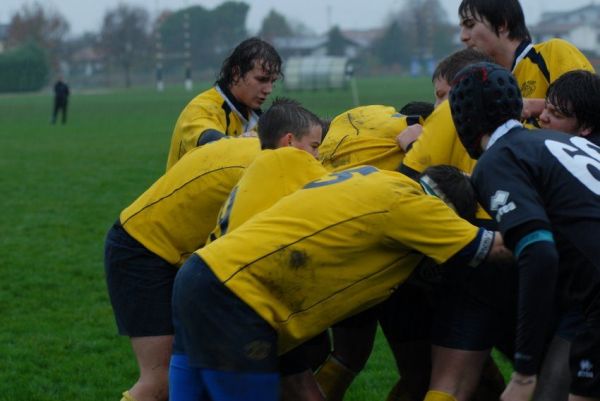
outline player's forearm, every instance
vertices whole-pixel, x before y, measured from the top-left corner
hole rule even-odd
[[[558,270],[558,254],[553,242],[540,241],[528,245],[522,250],[517,250],[518,257],[517,261],[519,272],[519,295],[517,323],[517,331],[515,361],[515,371],[524,375],[532,375],[536,373],[540,363],[550,318],[555,304],[554,296]]]

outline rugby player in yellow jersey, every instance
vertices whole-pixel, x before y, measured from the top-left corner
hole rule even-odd
[[[285,126],[286,130],[259,130],[260,145],[256,138],[235,138],[217,141],[193,150],[156,182],[131,205],[122,212],[119,220],[108,233],[105,251],[105,263],[108,287],[120,334],[129,336],[140,368],[140,379],[130,390],[124,393],[124,400],[142,401],[168,398],[168,366],[172,348],[173,332],[171,313],[171,298],[172,284],[178,268],[193,251],[203,246],[209,234],[214,228],[220,208],[239,179],[243,171],[260,152],[260,148],[269,149],[285,146],[294,146],[310,152],[315,156],[321,137],[321,128],[307,119],[301,119]],[[287,123],[284,118],[279,124]]]
[[[225,60],[222,65],[219,77],[213,88],[201,93],[189,102],[180,115],[174,127],[167,163],[167,170],[171,168],[183,155],[195,147],[226,136],[236,137],[255,129],[260,113],[260,107],[271,93],[274,83],[281,74],[281,58],[275,49],[268,43],[258,38],[250,38],[241,42]]]
[[[494,254],[500,250],[497,237],[493,242],[491,232],[475,228],[460,218],[439,199],[426,195],[418,184],[398,173],[380,171],[370,165],[334,173],[312,182],[203,248],[185,264],[176,279],[173,301],[177,340],[189,355],[190,365],[198,369],[194,379],[201,390],[191,398],[172,398],[172,401],[189,399],[274,401],[278,399],[277,355],[292,349],[336,322],[385,300],[424,258],[423,253],[440,263],[451,258],[462,264],[470,260],[477,266],[492,247]],[[415,232],[415,225],[424,228]]]
[[[554,39],[537,44],[531,43],[531,37],[525,23],[524,15],[518,0],[463,0],[459,7],[459,13],[461,28],[461,39],[466,46],[479,50],[492,58],[494,62],[512,71],[519,84],[524,100],[523,118],[538,117],[544,108],[544,99],[549,85],[567,71],[581,69],[593,71],[593,67],[584,55],[570,43],[560,39]],[[458,139],[451,117],[447,102],[443,102],[425,125],[421,136],[415,141],[411,150],[403,161],[403,172],[415,176],[429,166],[440,164],[449,164],[468,172],[472,171],[475,161],[469,157]]]
[[[410,331],[395,329],[397,319],[392,319],[391,314],[397,314],[396,299],[405,296],[398,294],[380,311],[365,312],[339,323],[333,327],[333,350],[317,373],[317,378],[328,398],[333,401],[342,400],[345,392],[357,374],[363,369],[372,349],[378,314],[387,339],[394,353],[403,383],[397,383],[389,399],[394,400],[408,387],[413,398],[418,399],[427,389],[429,364],[423,365],[422,360],[429,359],[429,340],[416,342],[416,336],[421,340],[422,332],[429,331],[429,324],[422,318],[421,327]],[[418,101],[404,106],[399,113],[392,107],[380,105],[364,106],[349,110],[334,118],[320,148],[320,158],[324,166],[333,171],[365,164],[388,170],[397,170],[404,155],[402,147],[413,141],[420,132],[422,121],[430,115],[431,109],[425,110]],[[463,49],[452,54],[440,62],[432,77],[436,100],[447,95],[446,84],[464,66],[477,62],[490,60],[487,56],[473,49]],[[430,297],[416,295],[412,305],[426,303]],[[402,293],[421,289],[422,285],[409,285],[404,287]]]

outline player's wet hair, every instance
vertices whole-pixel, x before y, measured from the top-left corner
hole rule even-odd
[[[217,82],[220,86],[227,87],[235,83],[235,81],[243,76],[254,68],[258,61],[266,73],[272,76],[284,76],[281,70],[282,62],[281,57],[272,45],[256,37],[252,37],[241,42],[223,62]]]
[[[286,98],[276,98],[268,109],[260,117],[258,123],[258,134],[261,144],[262,149],[276,149],[281,138],[288,133],[292,133],[298,140],[308,133],[313,126],[323,126],[320,118],[305,108],[298,102],[294,100]]]
[[[401,109],[400,107],[399,113],[408,116],[417,116],[421,117],[425,119],[433,112],[434,108],[434,104],[430,102],[418,101],[407,102]]]
[[[575,70],[566,73],[561,76],[549,86],[546,96],[546,101],[551,104],[562,114],[568,117],[573,117],[577,120],[578,128],[589,128],[595,134],[600,133],[600,76],[589,71],[583,70]]]
[[[487,20],[498,36],[499,30],[502,26],[506,25],[509,33],[508,37],[513,40],[526,40],[531,41],[531,36],[526,26],[524,14],[521,6],[519,0],[462,0],[459,6],[458,13],[461,20],[470,17],[478,21]]]
[[[425,192],[438,197],[451,207],[461,217],[470,221],[474,221],[477,208],[476,193],[468,176],[456,167],[448,165],[435,165],[425,169],[419,177],[419,181]]]
[[[494,61],[490,57],[479,51],[471,48],[466,48],[455,52],[444,58],[437,66],[432,75],[432,83],[437,79],[443,79],[450,84],[454,79],[457,73],[463,68],[471,64],[482,62],[490,62]]]

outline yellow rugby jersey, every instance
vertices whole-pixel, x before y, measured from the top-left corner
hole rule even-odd
[[[410,150],[404,157],[403,164],[412,169],[420,173],[430,166],[442,164],[452,165],[470,174],[475,166],[476,161],[469,156],[459,138],[454,125],[448,100],[444,100],[425,121],[423,125],[423,131]]]
[[[254,216],[239,227],[196,252],[211,268],[217,277],[241,299],[250,306],[278,332],[279,350],[283,353],[322,331],[332,324],[384,300],[408,277],[425,255],[442,264],[476,238],[478,229],[460,218],[438,198],[425,195],[418,183],[399,173],[380,171],[370,165],[328,175],[283,198],[270,208]]]
[[[394,107],[379,105],[371,105],[354,108],[341,114],[332,120],[328,132],[319,148],[319,158],[324,166],[329,170],[345,169],[361,165],[372,165],[382,169],[395,171],[400,166],[404,153],[395,140],[396,136],[408,126],[407,117],[397,112]]]
[[[196,147],[199,138],[204,131],[211,129],[216,130],[228,136],[236,137],[248,131],[253,130],[258,119],[257,113],[251,112],[249,122],[236,110],[234,105],[219,88],[216,86],[206,91],[201,93],[190,101],[181,113],[176,123],[173,131],[166,169],[168,170],[187,152]]]
[[[573,70],[582,69],[594,72],[594,68],[586,57],[574,46],[565,40],[559,39],[552,39],[545,42],[534,44],[523,43],[520,49],[517,50],[517,55],[514,66],[512,71],[518,82],[524,98],[545,98],[546,93],[549,85],[565,73]]]
[[[240,180],[221,209],[219,215],[217,227],[213,230],[207,243],[234,229],[254,215],[270,207],[281,198],[297,190],[309,182],[325,175],[327,172],[315,158],[307,152],[293,147],[285,147],[274,150],[263,150],[259,156],[255,159],[245,171]]]
[[[593,67],[582,53],[570,43],[560,39],[554,39],[534,45],[524,42],[517,51],[513,73],[517,80],[521,89],[523,97],[534,98],[545,98],[548,86],[566,72],[578,69],[583,69],[593,71]],[[459,139],[452,118],[448,101],[444,101],[425,122],[422,134],[413,144],[411,149],[404,158],[403,164],[413,170],[420,172],[431,165],[449,164],[471,174],[476,161],[470,158]]]
[[[148,249],[171,264],[179,266],[196,250],[204,245],[206,239],[216,223],[219,210],[245,169],[260,152],[260,144],[257,138],[237,138],[219,140],[193,150],[159,179],[133,203],[121,212],[120,221],[125,230],[134,238]]]

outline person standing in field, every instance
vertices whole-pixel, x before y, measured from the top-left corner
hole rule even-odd
[[[54,98],[52,118],[51,122],[55,125],[58,114],[61,113],[61,117],[62,124],[66,124],[67,116],[68,98],[70,94],[69,86],[64,82],[62,77],[59,77],[54,85],[53,89],[54,93]]]
[[[225,60],[222,65],[219,77],[214,86],[191,100],[180,114],[173,131],[166,169],[168,170],[185,154],[192,149],[225,136],[237,137],[255,129],[261,112],[260,107],[267,99],[272,92],[275,81],[280,77],[282,61],[276,50],[268,43],[258,38],[249,38],[240,43]]]

